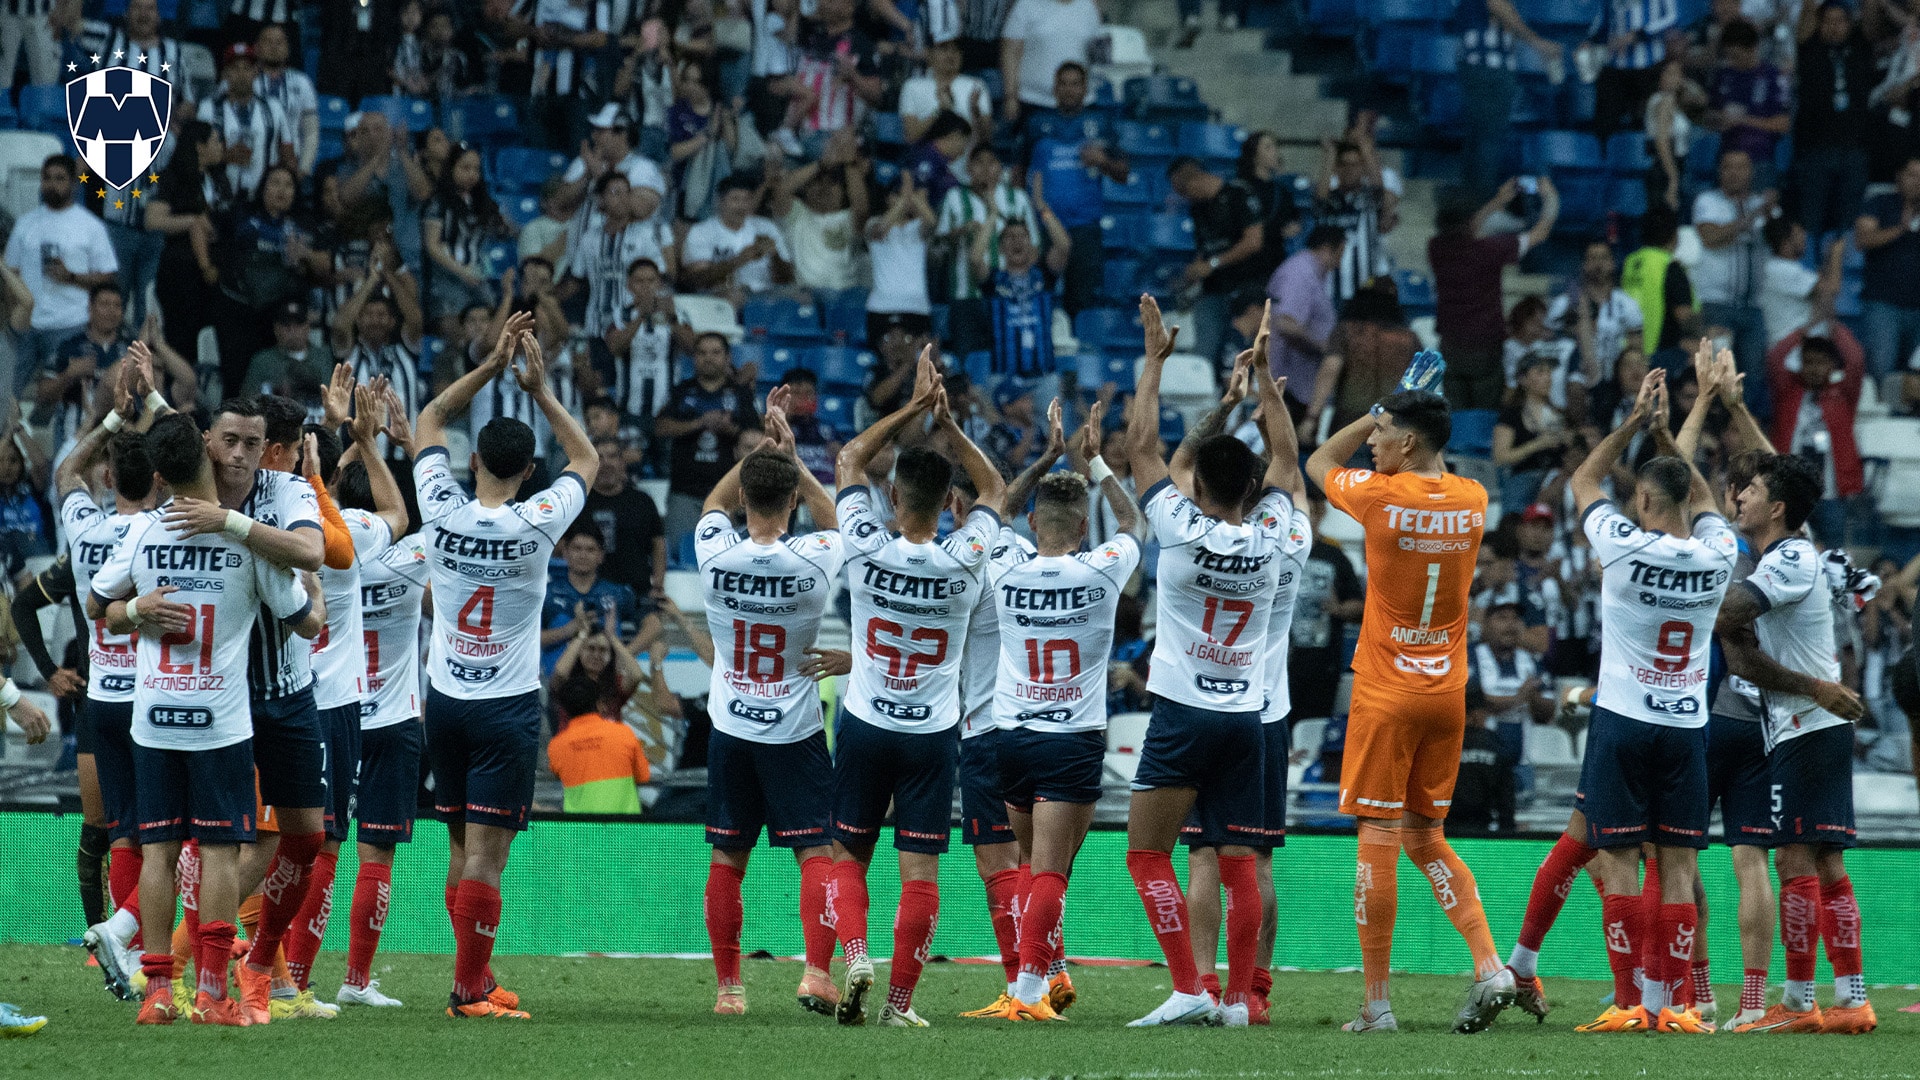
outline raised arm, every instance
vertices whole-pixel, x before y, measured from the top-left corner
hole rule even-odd
[[[1360,416],[1332,435],[1309,456],[1306,467],[1306,476],[1317,486],[1324,490],[1328,473],[1342,466],[1356,454],[1378,424],[1370,413]]]
[[[509,317],[487,359],[457,379],[423,408],[415,423],[417,445],[421,450],[446,446],[445,427],[449,420],[464,413],[480,390],[506,369],[521,338],[534,324],[530,313],[518,312]]]
[[[1100,453],[1102,429],[1101,421],[1106,405],[1104,401],[1096,400],[1089,410],[1081,431],[1075,436],[1077,464],[1094,483],[1106,500],[1114,516],[1116,529],[1140,539],[1140,515],[1135,503],[1104,461]]]
[[[1046,447],[1038,458],[1020,473],[1007,485],[999,511],[1004,522],[1023,511],[1042,476],[1049,472],[1067,449],[1062,426],[1062,412],[1059,400],[1054,398],[1048,408],[1049,433]]]
[[[1255,385],[1260,397],[1260,424],[1269,457],[1264,481],[1266,486],[1286,491],[1297,506],[1303,504],[1306,497],[1305,481],[1299,466],[1298,441],[1290,413],[1283,396],[1284,380],[1275,380],[1265,359],[1268,337],[1265,315],[1251,352],[1256,359],[1252,366]]]
[[[1159,408],[1160,386],[1165,360],[1175,351],[1178,327],[1166,331],[1157,302],[1151,295],[1143,294],[1139,306],[1143,324],[1145,359],[1128,421],[1128,449],[1131,474],[1141,495],[1169,475],[1168,465],[1161,457],[1159,431]]]
[[[1251,386],[1252,370],[1256,363],[1257,350],[1249,349],[1238,353],[1221,401],[1187,432],[1173,453],[1167,467],[1168,474],[1181,492],[1191,497],[1194,492],[1193,473],[1199,445],[1223,432],[1228,421],[1247,395]],[[1264,331],[1260,341],[1265,342]]]
[[[1005,499],[1007,484],[989,458],[967,436],[948,406],[943,382],[937,384],[933,412],[936,426],[945,436],[949,452],[966,473],[974,485],[977,495],[974,505],[998,511]]]
[[[1865,713],[1860,698],[1842,684],[1818,679],[1786,667],[1765,653],[1760,646],[1753,623],[1765,612],[1764,600],[1757,588],[1743,580],[1728,589],[1717,617],[1716,632],[1723,646],[1729,670],[1764,690],[1809,697],[1822,707],[1845,719],[1856,720]]]
[[[525,363],[512,369],[520,388],[531,395],[547,420],[556,441],[567,459],[564,471],[576,474],[586,490],[592,489],[599,465],[598,453],[580,422],[558,401],[547,378],[543,352],[534,333],[529,328],[520,334],[520,347]]]
[[[1661,368],[1653,368],[1643,379],[1631,413],[1621,426],[1600,441],[1575,471],[1570,482],[1576,501],[1576,511],[1583,514],[1588,506],[1606,497],[1602,484],[1634,435],[1654,411],[1656,393],[1662,387],[1665,371]]]
[[[941,382],[932,345],[923,348],[916,367],[913,393],[907,404],[860,433],[843,446],[836,460],[836,486],[841,489],[866,483],[867,465],[874,456],[893,443],[897,435],[911,422],[933,407]]]
[[[356,412],[350,426],[353,443],[359,450],[359,458],[367,472],[376,515],[388,525],[390,539],[396,540],[407,532],[410,520],[399,484],[377,448],[377,441],[386,424],[389,393],[385,378],[381,377],[371,386],[363,384],[355,389]]]
[[[1711,486],[1694,464],[1689,454],[1683,454],[1672,433],[1669,411],[1669,399],[1666,385],[1662,384],[1656,391],[1648,427],[1657,454],[1679,458],[1687,465],[1691,479],[1686,507],[1682,508],[1688,520],[1703,508],[1710,509],[1716,506]],[[1689,424],[1696,415],[1703,417],[1710,405],[1709,394],[1702,388],[1689,415]]]

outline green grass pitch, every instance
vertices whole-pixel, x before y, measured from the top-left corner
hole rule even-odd
[[[1489,1033],[1465,1038],[1446,1031],[1464,988],[1464,978],[1401,976],[1394,983],[1399,1035],[1354,1037],[1337,1030],[1357,1009],[1359,975],[1277,973],[1271,1029],[1133,1031],[1121,1026],[1159,1003],[1169,989],[1160,968],[1075,967],[1081,997],[1066,1024],[1037,1026],[959,1019],[955,1013],[987,1003],[998,990],[997,969],[986,965],[929,965],[914,1003],[931,1030],[849,1029],[800,1010],[792,998],[798,963],[748,960],[743,964],[751,1011],[738,1019],[712,1016],[712,971],[707,961],[504,957],[497,969],[535,1018],[523,1023],[455,1021],[442,1015],[451,957],[400,955],[380,957],[382,989],[408,1002],[404,1009],[347,1011],[335,1021],[282,1022],[260,1029],[136,1028],[133,1005],[110,999],[76,947],[0,946],[0,998],[50,1018],[49,1027],[30,1039],[0,1041],[0,1076],[29,1077],[293,1077],[297,1080],[625,1076],[771,1078],[927,1077],[1176,1080],[1374,1076],[1676,1077],[1691,1080],[1820,1077],[1866,1080],[1920,1074],[1920,1016],[1897,1011],[1916,997],[1912,991],[1882,990],[1875,995],[1882,1027],[1870,1036],[1583,1036],[1571,1028],[1597,1014],[1606,984],[1566,980],[1547,984],[1557,1009],[1543,1026],[1513,1009]],[[325,997],[337,986],[341,955],[321,954],[315,986]]]

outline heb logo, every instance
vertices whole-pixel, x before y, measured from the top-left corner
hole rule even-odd
[[[1651,711],[1671,716],[1682,717],[1695,715],[1700,711],[1701,705],[1697,698],[1693,697],[1674,699],[1662,699],[1646,693],[1643,697],[1645,707]]]
[[[728,710],[731,714],[741,719],[765,725],[770,725],[778,722],[782,714],[781,709],[770,707],[759,707],[748,705],[737,698],[729,703]]]
[[[1238,694],[1246,692],[1250,684],[1244,680],[1214,678],[1199,674],[1196,678],[1196,687],[1203,692],[1217,694]]]
[[[119,191],[133,185],[153,165],[165,141],[173,107],[173,88],[169,80],[130,67],[118,65],[82,74],[66,83],[66,102],[69,130],[80,158],[109,186]],[[78,70],[71,62],[68,70]]]

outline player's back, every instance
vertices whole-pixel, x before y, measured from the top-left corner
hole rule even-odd
[[[1032,543],[1003,524],[989,552],[988,579],[975,604],[965,640],[962,679],[963,737],[971,736],[995,725],[994,699],[1000,663],[1000,633],[996,583],[1007,571],[1035,557],[1037,552]]]
[[[1804,537],[1793,536],[1776,543],[1763,552],[1753,573],[1744,581],[1766,600],[1766,610],[1754,622],[1757,637],[1764,654],[1788,669],[1820,680],[1835,681],[1841,676],[1834,629],[1832,594],[1816,547]],[[1767,740],[1770,747],[1803,733],[1849,723],[1803,695],[1769,692],[1764,695]]]
[[[346,507],[339,511],[354,546],[354,562],[346,568],[323,567],[319,574],[327,615],[325,629],[313,642],[311,660],[314,674],[316,707],[323,709],[340,707],[366,698],[366,661],[363,614],[360,602],[360,585],[365,565],[382,554],[390,542],[390,531],[384,520],[367,510]]]
[[[1363,469],[1338,469],[1327,476],[1328,503],[1354,517],[1364,527],[1367,585],[1359,642],[1352,665],[1356,678],[1417,693],[1456,692],[1464,687],[1467,679],[1466,652],[1470,594],[1485,523],[1487,494],[1479,483],[1453,474],[1427,478],[1410,472],[1390,475]]]
[[[715,511],[704,516],[696,528],[696,543],[706,602],[706,615],[717,658],[711,676],[708,712],[717,731],[756,742],[785,743],[806,739],[822,727],[819,692],[814,682],[799,671],[809,649],[817,641],[820,624],[842,565],[844,548],[839,532],[828,530],[761,544],[737,531],[725,515]]]
[[[1141,558],[1139,544],[1132,535],[1122,534],[1091,551],[1078,554],[1031,558],[1002,571],[993,587],[997,624],[997,685],[991,713],[998,728],[1023,727],[1056,732],[1104,729],[1107,716],[1107,660],[1112,651],[1115,613],[1119,597]]]
[[[62,527],[67,540],[76,594],[83,596],[90,590],[94,579],[140,514],[106,514],[83,489],[71,492],[61,506]],[[111,632],[103,620],[89,620],[87,652],[89,666],[87,696],[96,701],[130,701],[133,693],[136,662],[133,635]]]
[[[1701,727],[1707,720],[1707,685],[1712,632],[1737,556],[1737,539],[1731,527],[1717,514],[1699,515],[1688,538],[1640,529],[1607,501],[1588,507],[1582,525],[1602,572],[1600,619],[1602,641],[1600,673],[1594,704],[1621,715],[1666,726]]]
[[[361,610],[366,666],[366,695],[360,711],[362,729],[376,728],[418,717],[421,713],[419,683],[419,624],[428,578],[428,554],[422,533],[417,532],[404,537],[361,566],[358,605]]]
[[[292,642],[292,635],[274,619],[263,616],[255,620],[253,643],[249,653],[249,684],[256,699],[276,699],[299,693],[312,684],[311,649],[306,641]],[[265,467],[255,471],[253,485],[238,511],[258,523],[290,532],[303,528],[321,529],[316,493],[305,478]]]
[[[1276,577],[1276,586],[1269,609],[1262,678],[1265,697],[1263,720],[1273,722],[1286,718],[1291,711],[1289,668],[1294,613],[1312,546],[1312,529],[1310,515],[1303,509],[1295,507],[1289,516]]]

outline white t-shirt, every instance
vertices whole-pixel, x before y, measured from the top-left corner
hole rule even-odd
[[[1764,315],[1769,348],[1811,321],[1811,295],[1821,276],[1797,261],[1771,255],[1765,264],[1763,292],[1760,305]]]
[[[999,627],[994,585],[1007,570],[1035,557],[1037,551],[1031,543],[1003,523],[990,552],[987,587],[982,589],[973,609],[966,638],[962,686],[963,711],[962,740],[995,728],[994,698],[996,678],[999,667]]]
[[[75,202],[59,212],[40,205],[18,218],[5,249],[5,263],[19,272],[34,301],[30,325],[35,330],[76,327],[88,322],[88,290],[76,285],[55,283],[44,275],[45,262],[57,257],[72,274],[113,273],[120,268],[102,220]]]
[[[926,268],[928,247],[923,222],[912,221],[894,227],[882,238],[869,241],[873,286],[868,296],[867,310],[884,313],[931,314]]]
[[[1596,304],[1593,322],[1594,345],[1600,369],[1598,379],[1602,384],[1612,381],[1616,363],[1631,334],[1637,337],[1641,334],[1644,318],[1638,302],[1623,290],[1614,287],[1604,303]],[[1572,292],[1562,292],[1549,303],[1547,326],[1556,333],[1573,340],[1578,331],[1578,314]],[[1578,362],[1577,343],[1575,341],[1574,364]],[[1564,402],[1556,398],[1555,404],[1564,408]],[[1509,367],[1509,382],[1514,373]]]
[[[366,698],[365,674],[367,666],[360,589],[362,566],[380,556],[391,543],[391,531],[383,519],[364,509],[343,508],[339,510],[354,545],[355,564],[342,570],[323,566],[319,573],[327,615],[324,630],[311,644],[311,661],[314,674],[316,709],[326,710],[360,702]]]
[[[667,186],[664,175],[656,163],[635,150],[631,152],[613,167],[628,179],[631,189],[648,188],[665,197]],[[587,168],[583,158],[575,157],[563,175],[563,180],[568,183],[577,183],[587,175]]]
[[[1024,48],[1018,74],[1017,97],[1024,103],[1052,108],[1057,105],[1053,91],[1054,77],[1060,65],[1068,61],[1088,63],[1090,42],[1100,33],[1100,10],[1093,0],[1016,0],[1003,26],[1001,38],[1023,40]]]
[[[1699,261],[1689,274],[1702,303],[1758,303],[1766,253],[1760,234],[1766,219],[1760,216],[1752,222],[1751,227],[1727,245],[1716,249],[1703,246]],[[1695,224],[1730,224],[1761,204],[1762,195],[1750,193],[1737,203],[1717,188],[1700,193],[1695,200],[1693,216]]]
[[[750,0],[749,16],[752,22],[752,42],[750,75],[762,77],[777,77],[791,74],[795,66],[795,47],[781,36],[787,25],[784,17],[771,9],[768,0]]]
[[[780,230],[769,218],[750,215],[739,230],[729,230],[716,215],[693,226],[686,235],[684,261],[688,266],[727,259],[745,250],[763,236],[772,238],[780,260],[793,262],[792,252]],[[736,268],[732,281],[750,292],[766,291],[774,286],[771,256],[765,256]]]
[[[1759,644],[1764,653],[1786,668],[1821,680],[1834,681],[1841,675],[1833,625],[1833,606],[1818,552],[1809,540],[1796,536],[1779,541],[1762,555],[1753,573],[1740,586],[1756,591],[1766,611],[1754,622]],[[1764,731],[1769,750],[1787,740],[1815,730],[1845,725],[1849,722],[1818,706],[1810,697],[1765,691],[1763,695],[1766,713]]]
[[[252,554],[244,544],[222,533],[177,539],[161,524],[162,510],[140,514],[109,562],[93,578],[92,591],[104,601],[128,599],[168,584],[176,589],[167,599],[190,607],[190,630],[175,634],[140,636],[137,642],[137,677],[133,700],[132,739],[143,747],[177,750],[211,750],[243,742],[253,735],[245,661],[256,617],[263,614],[284,623],[300,622],[312,605],[295,576]]]
[[[1287,519],[1287,529],[1280,551],[1275,591],[1269,611],[1263,676],[1265,699],[1262,718],[1263,723],[1274,723],[1285,719],[1291,711],[1288,659],[1291,645],[1291,631],[1294,609],[1312,545],[1311,519],[1306,511],[1295,506]]]
[[[365,647],[367,698],[361,702],[360,718],[362,731],[390,726],[421,717],[419,632],[422,603],[428,584],[428,554],[422,533],[416,532],[400,539],[361,567],[360,600]]]
[[[999,622],[998,685],[993,698],[994,720],[999,727],[1024,727],[1047,733],[1104,729],[1107,717],[1107,670],[1118,598],[1141,559],[1141,548],[1133,536],[1124,533],[1091,551],[1071,555],[1036,557],[1004,571],[994,589]]]
[[[552,485],[525,501],[488,508],[468,495],[451,475],[445,446],[424,449],[413,465],[434,597],[433,624],[428,663],[429,684],[440,693],[463,700],[500,699],[537,691],[540,685],[540,629],[553,547],[581,510],[587,490],[581,476],[565,471]]]
[[[913,734],[933,734],[953,728],[961,719],[961,670],[965,635],[980,589],[987,587],[990,552],[999,531],[999,518],[991,509],[975,506],[958,529],[942,541],[920,544],[888,531],[864,485],[842,488],[837,497],[838,518],[847,549],[847,572],[855,660],[844,698],[848,712],[879,728]]]
[[[903,85],[900,94],[898,112],[903,116],[919,119],[932,119],[941,109],[937,84],[932,74],[911,77]],[[955,76],[950,85],[954,113],[971,122],[976,114],[992,116],[992,99],[983,81],[972,75],[960,74]]]
[[[60,507],[61,526],[67,542],[76,594],[83,596],[92,589],[93,578],[101,571],[139,514],[105,514],[86,490],[74,490]],[[87,698],[102,702],[132,702],[136,669],[133,636],[108,631],[105,620],[89,620],[87,651],[89,667]]]
[[[784,221],[785,231],[792,254],[796,283],[811,289],[841,290],[854,287],[857,283],[853,262],[855,230],[850,209],[845,208],[826,214],[818,214],[796,199]]]
[[[707,710],[716,731],[757,743],[784,744],[807,739],[823,728],[819,687],[799,670],[818,637],[819,625],[831,598],[845,555],[841,533],[828,529],[761,545],[735,529],[727,515],[713,510],[702,517],[695,530],[698,565],[703,579],[707,621],[716,656],[711,677]]]
[[[1185,705],[1226,713],[1260,712],[1266,704],[1265,643],[1280,554],[1286,541],[1293,510],[1289,496],[1270,488],[1244,523],[1236,525],[1208,516],[1168,480],[1162,480],[1141,497],[1142,509],[1160,545],[1158,581],[1159,620],[1147,690],[1151,693]]]

